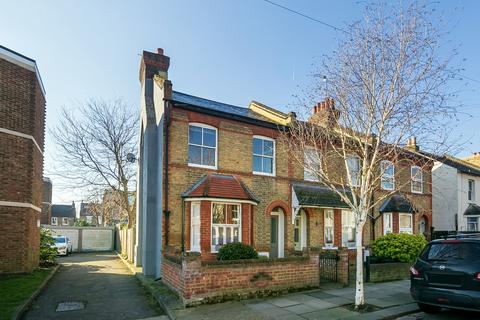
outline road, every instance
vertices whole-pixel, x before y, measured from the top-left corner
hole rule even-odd
[[[471,312],[455,310],[442,309],[442,311],[438,313],[434,314],[428,314],[421,312],[397,318],[399,320],[468,320],[480,319],[480,313],[476,312]]]

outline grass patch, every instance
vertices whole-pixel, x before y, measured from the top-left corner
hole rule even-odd
[[[0,308],[0,319],[10,319],[16,308],[23,304],[39,287],[51,272],[53,268],[39,268],[28,274],[2,275],[0,277],[0,295],[1,299]]]

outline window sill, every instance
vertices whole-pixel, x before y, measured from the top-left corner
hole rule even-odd
[[[416,194],[423,194],[423,191],[417,191],[411,190],[411,193]]]
[[[325,246],[323,247],[322,248],[322,249],[327,250],[336,250],[339,248],[336,246]]]
[[[253,171],[252,173],[255,175],[266,176],[275,177],[275,173],[271,173],[257,172]]]
[[[218,170],[217,167],[218,166],[212,166],[197,164],[192,163],[188,163],[188,166],[191,167],[202,168],[207,169]]]

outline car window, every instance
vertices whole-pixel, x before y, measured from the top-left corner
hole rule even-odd
[[[427,251],[423,255],[423,259],[428,261],[432,261],[465,260],[478,260],[480,257],[480,245],[475,243],[467,242],[440,242],[438,243],[432,243]]]
[[[65,243],[65,238],[63,237],[54,237],[55,243]]]

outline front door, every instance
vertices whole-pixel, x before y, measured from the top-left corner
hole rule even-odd
[[[301,237],[301,219],[299,214],[295,219],[294,230],[294,243],[295,249],[296,251],[300,251],[302,250]]]
[[[273,258],[278,258],[278,234],[279,234],[278,230],[279,222],[278,224],[279,219],[279,215],[272,215],[271,218],[271,238],[270,253],[270,257]]]

